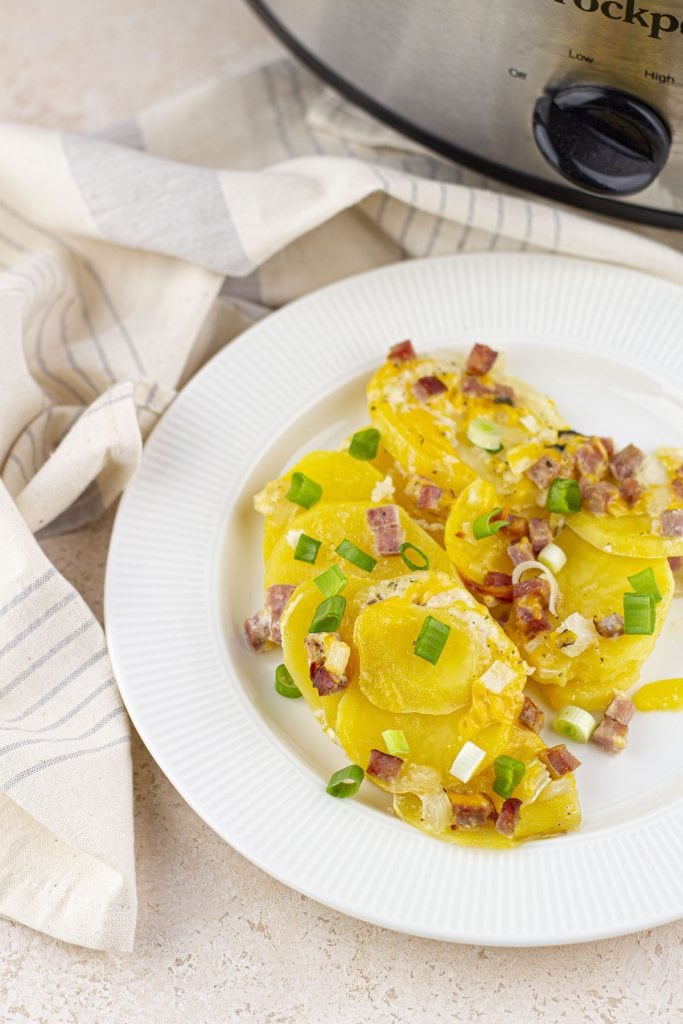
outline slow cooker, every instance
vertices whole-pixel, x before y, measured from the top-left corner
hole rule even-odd
[[[348,98],[426,146],[493,178],[598,212],[665,227],[683,229],[683,0],[465,0],[248,0],[255,10],[298,57]]]

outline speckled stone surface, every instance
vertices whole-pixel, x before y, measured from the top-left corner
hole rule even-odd
[[[284,887],[250,864],[213,834],[178,796],[138,740],[134,743],[139,919],[135,952],[111,957],[70,947],[0,920],[0,1024],[248,1024],[414,1024],[418,1022],[464,1024],[640,1024],[647,1021],[683,1023],[683,921],[633,936],[575,947],[509,950],[451,945],[399,935],[344,917]],[[254,48],[269,45],[262,28],[237,0],[27,0],[0,0],[1,117],[85,130],[127,116],[142,107],[240,61]],[[104,568],[113,515],[88,528],[44,543],[49,555],[101,617]]]

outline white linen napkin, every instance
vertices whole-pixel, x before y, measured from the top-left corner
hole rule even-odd
[[[339,99],[288,58],[233,79],[215,80],[94,137],[11,124],[0,127],[0,467],[0,913],[70,942],[116,951],[132,948],[135,913],[129,726],[113,679],[102,631],[82,600],[47,561],[34,537],[75,528],[99,515],[124,488],[139,462],[144,439],[180,386],[209,356],[269,309],[335,279],[402,258],[475,251],[545,251],[610,261],[683,283],[683,255],[655,240],[658,231],[634,232],[511,192],[428,152]]]

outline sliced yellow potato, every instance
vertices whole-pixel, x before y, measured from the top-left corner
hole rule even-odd
[[[615,692],[627,689],[637,680],[643,663],[653,649],[669,609],[675,584],[666,559],[643,560],[607,554],[587,542],[570,530],[565,530],[556,541],[567,557],[567,563],[556,576],[560,594],[555,630],[528,638],[516,628],[513,615],[505,627],[509,637],[517,644],[526,662],[534,667],[533,682],[543,688],[555,707],[573,703],[592,710],[605,708]],[[593,628],[592,622],[623,611],[623,595],[632,589],[627,579],[650,566],[653,570],[663,600],[657,606],[656,627],[653,635],[624,635],[610,638],[600,636]],[[563,623],[574,612],[586,619],[586,641],[572,650],[571,635],[567,635]]]
[[[360,670],[359,686],[368,699],[378,708],[394,712],[417,712],[428,715],[444,715],[466,706],[471,700],[472,682],[481,676],[494,660],[502,661],[510,669],[510,682],[520,691],[527,677],[518,652],[483,605],[479,604],[460,586],[450,588],[447,578],[429,576],[413,584],[401,595],[368,606],[359,615],[354,628],[354,643],[358,650]],[[426,619],[431,616],[451,629],[436,665],[415,654],[415,643]]]
[[[285,496],[290,487],[293,473],[300,472],[311,478],[323,488],[322,500],[326,503],[340,501],[369,501],[382,499],[373,499],[373,490],[383,480],[383,476],[370,462],[356,459],[346,451],[313,451],[302,457],[290,471],[268,484],[254,499],[255,508],[264,515],[264,537],[263,546],[264,562],[268,561],[277,542],[288,530],[298,528],[297,518],[306,511]]]
[[[568,524],[573,531],[595,547],[607,553],[631,558],[658,559],[683,555],[683,537],[667,537],[657,534],[655,522],[648,514],[627,514],[617,517],[609,515],[594,515],[587,511],[582,510],[568,518]],[[683,506],[683,502],[679,501],[679,506]]]
[[[467,738],[466,712],[461,710],[454,713],[435,716],[415,713],[395,713],[377,708],[359,688],[350,688],[342,697],[339,703],[335,728],[340,742],[351,760],[365,767],[368,763],[371,749],[387,749],[382,734],[385,730],[403,730],[411,751],[404,759],[405,763],[429,765],[445,778],[456,755]]]
[[[557,430],[564,425],[551,401],[537,394],[519,382],[497,374],[495,384],[503,380],[515,390],[514,406],[494,397],[493,392],[477,395],[463,392],[463,360],[460,356],[440,353],[434,356],[424,356],[397,366],[389,360],[375,373],[368,386],[368,398],[371,421],[381,432],[384,445],[409,476],[425,478],[456,495],[478,476],[491,480],[502,491],[518,492],[519,502],[533,500],[534,485],[519,474],[512,473],[506,459],[507,451],[530,442],[540,447],[557,440]],[[467,436],[469,424],[482,416],[502,429],[502,450],[493,454],[472,443]],[[437,378],[446,389],[421,402],[416,395],[415,384],[423,378]],[[492,376],[477,378],[484,389],[494,386]],[[535,460],[529,455],[528,466]]]
[[[332,564],[338,564],[347,576],[359,576],[369,584],[407,573],[410,569],[400,555],[380,556],[376,554],[374,536],[367,522],[367,511],[374,506],[367,502],[341,502],[330,503],[322,501],[296,518],[296,529],[321,542],[314,565],[294,559],[295,545],[287,532],[277,541],[266,567],[265,580],[266,587],[276,583],[298,584],[321,573]],[[399,516],[406,543],[414,545],[428,557],[430,568],[454,576],[455,571],[446,552],[400,508]],[[335,550],[345,538],[377,561],[375,567],[368,573],[340,557]],[[413,551],[412,558],[418,559]]]

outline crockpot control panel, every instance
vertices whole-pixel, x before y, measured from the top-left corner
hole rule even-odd
[[[671,136],[668,126],[659,114],[641,99],[621,90],[599,85],[577,84],[548,91],[536,102],[533,117],[533,129],[536,142],[547,162],[568,181],[586,191],[601,195],[624,196],[640,192],[653,182],[665,164],[671,147]]]

